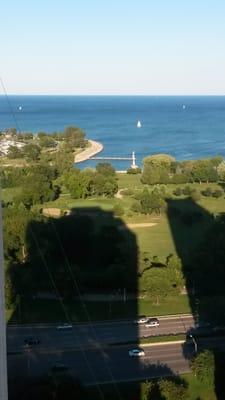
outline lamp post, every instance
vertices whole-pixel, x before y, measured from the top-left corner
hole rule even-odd
[[[5,304],[4,281],[4,277],[3,254],[3,247],[2,224],[2,216],[1,197],[0,200],[0,400],[8,400],[7,373],[7,362],[6,339],[6,332],[5,311]]]
[[[194,344],[195,353],[197,353],[198,349],[197,341],[196,340],[192,334],[190,334],[190,338],[191,338]]]

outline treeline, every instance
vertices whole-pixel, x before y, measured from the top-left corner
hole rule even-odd
[[[159,154],[157,155],[149,156],[143,159],[143,171],[141,177],[141,183],[152,185],[160,183],[163,184],[172,183],[176,184],[180,183],[209,182],[215,182],[225,179],[225,162],[222,156],[217,156],[213,158],[196,160],[180,161],[176,161],[174,157],[166,154]]]
[[[118,190],[118,186],[115,171],[109,164],[100,163],[96,166],[96,170],[86,170],[82,171],[71,166],[67,168],[66,160],[62,160],[62,165],[50,165],[42,162],[23,168],[16,169],[11,167],[6,168],[0,171],[1,188],[7,188],[20,187],[20,193],[14,195],[13,204],[22,204],[28,209],[36,204],[40,204],[57,199],[61,192],[65,190],[70,193],[72,198],[78,199],[96,195],[97,196],[113,197]]]
[[[57,147],[66,152],[73,152],[78,148],[85,148],[89,142],[85,138],[85,134],[79,127],[69,126],[62,132],[54,132],[50,134],[43,132],[39,132],[35,134],[27,132],[25,133],[18,133],[14,128],[5,133],[11,136],[13,140],[25,143],[25,146],[21,147],[14,146],[10,146],[8,152],[7,157],[11,159],[24,158],[28,161],[36,161],[40,159],[42,149],[55,148]],[[4,136],[2,133],[2,139]]]

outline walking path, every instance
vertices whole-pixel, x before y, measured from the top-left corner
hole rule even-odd
[[[157,225],[157,223],[132,223],[125,225],[129,228],[140,228],[151,227]]]
[[[88,140],[90,146],[79,153],[75,155],[74,162],[75,163],[79,163],[85,161],[89,159],[103,150],[103,145],[100,143],[92,140]]]

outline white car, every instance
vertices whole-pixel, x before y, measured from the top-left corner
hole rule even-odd
[[[72,324],[65,323],[63,324],[58,326],[57,329],[60,330],[72,329]]]
[[[147,317],[143,315],[141,317],[140,315],[137,319],[137,320],[134,321],[134,323],[141,324],[143,324],[147,322],[148,321],[148,317]]]
[[[140,348],[136,348],[136,349],[129,350],[129,356],[132,357],[138,357],[145,356],[145,354],[144,350]]]
[[[157,318],[149,318],[145,324],[145,327],[155,327],[159,326],[159,322]]]

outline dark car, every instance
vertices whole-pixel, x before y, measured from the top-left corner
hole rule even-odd
[[[156,318],[149,318],[145,324],[145,327],[155,327],[159,326],[159,320]]]
[[[27,337],[24,341],[25,344],[30,346],[35,345],[36,345],[40,344],[40,340],[38,338],[30,337],[28,339]]]

